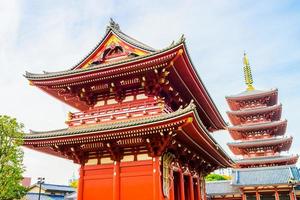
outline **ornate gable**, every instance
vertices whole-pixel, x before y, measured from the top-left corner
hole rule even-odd
[[[111,19],[109,26],[107,28],[106,35],[102,40],[90,54],[77,65],[72,69],[78,69],[85,68],[101,64],[122,60],[129,59],[134,57],[141,56],[148,54],[155,51],[154,49],[128,36],[121,31],[118,24]]]

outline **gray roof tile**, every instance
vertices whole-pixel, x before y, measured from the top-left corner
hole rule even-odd
[[[237,169],[233,169],[232,173],[233,179],[233,185],[242,186],[266,185],[270,185],[287,184],[289,180],[294,178],[299,181],[300,180],[299,171],[295,166],[277,166],[273,167],[265,167],[257,168]]]

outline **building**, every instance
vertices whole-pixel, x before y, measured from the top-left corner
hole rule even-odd
[[[228,131],[235,142],[228,143],[229,149],[237,156],[241,157],[235,161],[236,165],[232,172],[232,180],[218,183],[208,183],[207,187],[209,196],[213,199],[254,199],[258,200],[262,199],[273,199],[277,200],[286,199],[295,199],[295,187],[300,180],[299,171],[295,165],[298,159],[298,155],[281,155],[281,151],[288,151],[292,142],[292,137],[284,137],[287,125],[287,120],[281,120],[282,105],[278,103],[278,90],[274,89],[266,91],[257,90],[252,86],[253,82],[250,65],[246,53],[243,58],[244,66],[245,82],[247,86],[247,90],[239,94],[225,97],[231,110],[227,112],[229,118],[232,125],[228,127]],[[214,189],[223,187],[223,191]]]
[[[193,200],[206,198],[204,176],[216,169],[233,166],[233,162],[211,136],[211,132],[224,129],[226,125],[199,76],[193,66],[187,51],[184,37],[162,50],[156,50],[132,38],[121,31],[119,25],[111,20],[104,37],[86,57],[71,69],[54,73],[46,72],[40,74],[26,73],[25,77],[29,80],[30,84],[39,88],[50,95],[79,110],[78,112],[68,114],[67,128],[50,131],[33,131],[25,136],[24,146],[43,152],[72,160],[81,165],[78,192],[78,200],[109,199],[117,200],[122,199],[151,199],[155,200],[166,199],[178,199]]]
[[[64,185],[60,185],[50,184],[42,183],[44,184],[35,184],[30,187],[29,190],[24,199],[29,200],[38,200],[39,194],[40,192],[40,199],[43,200],[64,200],[66,196],[67,196],[77,191],[72,187]]]

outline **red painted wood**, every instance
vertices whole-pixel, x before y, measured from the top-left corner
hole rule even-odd
[[[83,188],[84,184],[83,186],[84,182],[83,180],[84,178],[84,170],[82,165],[79,170],[79,174],[80,176],[78,184],[78,190],[77,199],[79,200],[83,200]]]
[[[190,200],[194,200],[194,194],[195,196],[194,191],[194,185],[193,178],[190,174],[189,177],[189,191],[190,195],[188,196],[190,196]]]
[[[114,165],[113,180],[113,200],[120,200],[120,161],[114,161]]]
[[[185,195],[184,180],[184,176],[182,170],[179,171],[179,176],[180,184],[179,182],[180,186],[180,198],[181,200],[185,200]]]

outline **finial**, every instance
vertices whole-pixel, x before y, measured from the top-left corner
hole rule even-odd
[[[120,31],[120,29],[119,24],[115,22],[111,17],[109,23],[109,24],[107,28],[108,29],[112,28],[113,29]]]
[[[185,37],[183,33],[180,38],[180,42],[184,42],[185,41]]]
[[[247,86],[247,91],[251,91],[255,89],[252,84],[253,84],[253,80],[252,76],[251,69],[248,58],[246,53],[244,51],[243,63],[244,65],[243,70],[244,68],[244,73],[245,83]]]

